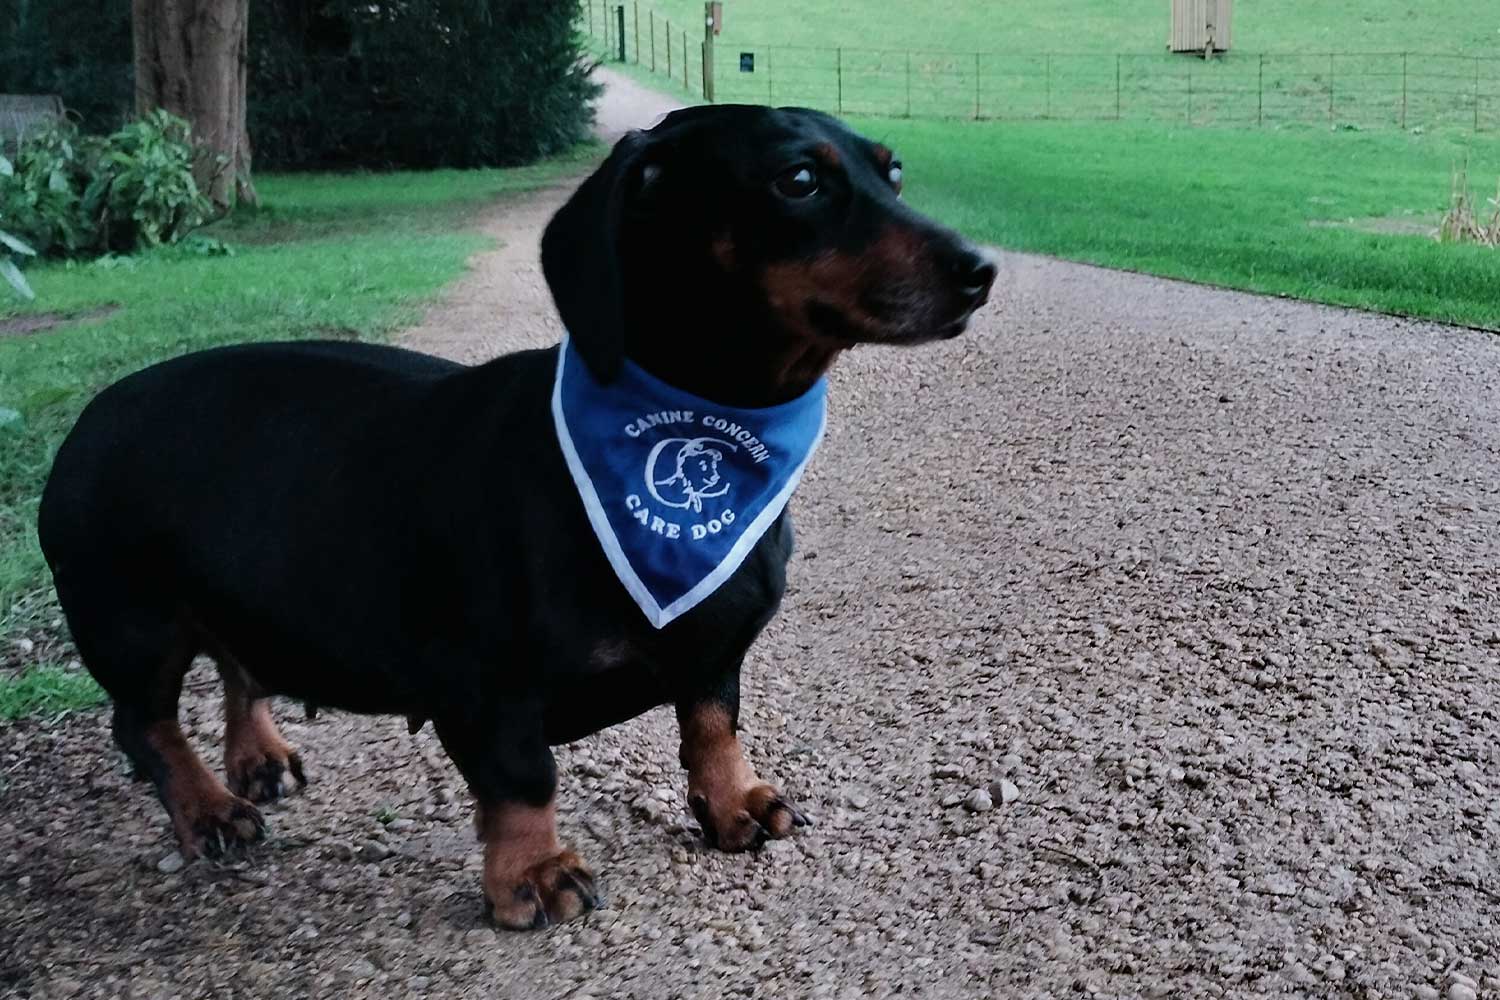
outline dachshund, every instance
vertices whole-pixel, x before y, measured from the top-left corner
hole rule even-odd
[[[334,709],[428,720],[475,797],[485,893],[493,920],[507,929],[542,928],[598,906],[595,874],[557,838],[554,747],[668,703],[676,708],[690,805],[709,844],[734,852],[789,835],[804,818],[746,759],[737,736],[741,661],[782,600],[792,543],[791,515],[780,509],[717,587],[666,625],[647,620],[609,560],[564,455],[552,407],[565,348],[583,361],[578,375],[608,388],[629,368],[713,405],[766,413],[806,397],[841,353],[858,345],[908,346],[957,336],[988,297],[997,272],[993,257],[905,204],[898,156],[819,111],[715,105],[673,112],[651,129],[627,134],[547,224],[540,247],[543,269],[568,342],[467,366],[384,345],[314,341],[222,347],[167,360],[113,383],[88,405],[58,451],[39,509],[39,538],[82,661],[113,700],[112,734],[140,777],[152,781],[187,859],[240,847],[264,835],[257,806],[306,782],[302,760],[272,721],[276,695]],[[204,764],[178,725],[183,676],[200,653],[215,659],[224,689],[226,783]],[[689,504],[710,497],[729,453],[712,432],[677,458],[713,460],[682,483]]]

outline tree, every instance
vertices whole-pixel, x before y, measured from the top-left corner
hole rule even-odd
[[[250,174],[251,152],[246,123],[247,44],[249,0],[132,0],[132,25],[135,74],[135,107],[141,115],[161,107],[187,120],[202,151],[194,171],[199,186],[220,211],[227,211],[237,200],[254,204],[256,197]]]

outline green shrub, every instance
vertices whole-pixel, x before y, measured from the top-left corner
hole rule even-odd
[[[62,121],[25,139],[10,170],[0,168],[0,216],[9,231],[41,254],[68,257],[127,252],[174,242],[212,217],[212,205],[199,192],[191,172],[195,154],[186,122],[159,110],[104,137],[84,136],[72,122]]]

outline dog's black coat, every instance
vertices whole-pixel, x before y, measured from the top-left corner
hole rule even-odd
[[[651,628],[613,575],[587,521],[558,449],[549,404],[557,349],[522,352],[473,369],[407,351],[346,342],[233,347],[193,354],[147,369],[112,386],[92,402],[60,451],[45,493],[40,528],[60,597],[85,662],[116,701],[128,704],[186,618],[210,646],[226,648],[264,688],[321,706],[431,718],[475,790],[514,795],[517,780],[537,802],[551,798],[551,773],[514,774],[489,737],[546,719],[539,736],[554,744],[578,738],[698,687],[728,696],[724,679],[780,600],[791,539],[786,517],[764,538],[739,572],[700,609],[661,633]]]
[[[39,535],[83,661],[116,702],[116,736],[147,774],[161,771],[139,735],[152,721],[175,716],[178,683],[161,664],[202,649],[238,665],[263,691],[345,710],[428,718],[480,801],[549,802],[556,780],[548,745],[575,739],[663,703],[720,705],[736,717],[740,661],[781,600],[793,533],[785,514],[717,593],[660,631],[652,628],[611,572],[562,460],[549,406],[557,349],[521,352],[472,368],[398,349],[349,342],[230,347],[189,355],[144,370],[103,391],[87,408],[59,452],[41,504]],[[995,271],[954,235],[909,212],[892,191],[890,155],[817,113],[716,107],[679,113],[651,133],[629,136],[552,222],[543,241],[543,264],[562,315],[591,368],[607,379],[625,354],[683,388],[736,405],[764,405],[801,391],[822,370],[777,381],[775,353],[805,337],[898,342],[954,333],[986,294]],[[861,253],[894,227],[923,248],[905,294],[882,300],[892,275],[869,277],[882,288],[842,288],[840,302],[863,303],[858,321],[825,302],[788,303],[764,268],[818,259],[841,275],[864,275]],[[826,176],[824,205],[776,193],[796,186],[779,179],[812,147]],[[725,317],[715,330],[700,327],[707,314]]]

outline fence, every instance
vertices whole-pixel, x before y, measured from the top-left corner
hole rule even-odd
[[[930,118],[1178,121],[1195,124],[1270,125],[1297,123],[1363,128],[1457,127],[1476,131],[1500,129],[1500,56],[1405,53],[1225,53],[1208,60],[1164,53],[1131,54],[951,52],[758,45],[738,41],[714,45],[711,86],[714,101],[808,106],[844,114]],[[702,24],[674,25],[638,1],[588,0],[586,28],[597,50],[608,59],[626,61],[665,76],[694,96],[704,96]]]
[[[612,0],[585,0],[585,28],[594,49],[607,60],[629,62],[663,76],[689,93],[700,97],[704,97],[703,50],[703,31],[701,19],[696,19],[689,25],[675,24],[653,9],[634,0],[625,4]]]

